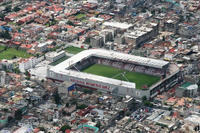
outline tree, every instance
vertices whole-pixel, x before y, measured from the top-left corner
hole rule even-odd
[[[6,6],[5,11],[8,12],[6,13],[11,12],[12,5],[11,7],[11,5],[7,5],[9,6]]]
[[[30,77],[27,77],[24,79],[29,80],[30,80]]]
[[[173,111],[171,110],[173,109],[171,105],[168,109],[169,111]]]
[[[14,13],[15,12],[17,12],[22,9],[17,6],[13,8]]]
[[[8,46],[5,46],[4,50],[5,52],[8,48]]]
[[[6,108],[1,109],[5,112],[8,112],[8,109]]]
[[[147,100],[147,97],[145,96],[143,96],[142,99],[143,102]]]
[[[19,108],[16,112],[15,110],[15,119],[17,120],[21,120],[22,118],[22,112]]]
[[[84,43],[89,44],[90,44],[90,37],[86,37]]]
[[[58,93],[58,91],[56,91],[53,96],[54,98],[54,100],[57,105],[61,104],[61,98]]]
[[[77,105],[77,100],[76,99],[72,99],[71,101],[71,105]]]
[[[146,100],[145,102],[144,100],[144,105],[148,107],[153,107],[153,105],[150,101]]]
[[[165,41],[165,37],[163,35],[162,40],[163,41]]]
[[[12,59],[16,59],[17,57],[15,54],[12,58]]]
[[[62,110],[62,115],[65,115],[63,116],[67,115],[66,111]]]
[[[73,22],[69,21],[68,20],[67,24],[73,26],[75,26]]]
[[[151,13],[153,15],[155,15],[155,10],[152,10]]]
[[[93,90],[85,88],[86,89],[83,89],[84,94],[85,93],[92,94],[93,92]]]
[[[100,121],[98,121],[96,125],[96,128],[97,126],[100,130],[101,126],[102,126]]]
[[[87,108],[87,105],[83,104],[79,105],[78,104],[77,109],[83,109]]]
[[[37,127],[41,130],[39,131],[43,131],[46,132],[45,128],[43,127]]]
[[[27,80],[30,80],[31,75],[30,74],[27,70],[25,73],[26,78],[25,76],[26,81]]]
[[[4,38],[9,39],[11,39],[12,38],[8,30],[7,30],[4,32],[5,36]]]
[[[72,128],[68,125],[64,125],[60,128],[60,132],[61,131],[64,133],[66,133],[64,132],[68,129],[70,129]]]
[[[20,72],[19,68],[14,68],[14,70],[13,71],[18,74],[20,73]]]
[[[12,116],[8,116],[8,120],[7,118],[8,122],[9,124],[12,120],[13,122],[13,117]]]
[[[69,107],[69,103],[66,103],[65,107]]]
[[[6,31],[2,31],[0,34],[0,38],[1,37],[5,39],[11,39],[12,38],[8,30],[4,30]]]
[[[56,46],[56,42],[54,40],[52,43],[53,46]]]
[[[0,13],[0,20],[4,20],[5,14]]]
[[[181,22],[185,22],[183,21],[185,20],[183,15],[180,15],[179,17],[179,21]]]

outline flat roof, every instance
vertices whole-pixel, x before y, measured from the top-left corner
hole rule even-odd
[[[112,59],[117,60],[121,60],[129,62],[134,62],[141,65],[150,66],[157,68],[161,68],[169,63],[169,62],[161,60],[152,59],[143,57],[136,56],[118,52],[101,49],[91,49],[89,50],[85,50],[75,55],[61,63],[51,68],[50,67],[50,71],[61,74],[68,75],[72,77],[78,77],[84,79],[89,79],[98,81],[103,83],[112,84],[123,86],[129,88],[134,88],[136,87],[135,83],[130,82],[122,81],[115,79],[105,77],[91,74],[66,69],[80,61],[88,58],[92,56],[96,56],[96,57]]]
[[[51,44],[53,41],[46,41],[48,42],[40,43],[39,42],[38,47],[43,47],[43,46]]]
[[[57,52],[51,52],[46,54],[46,56],[51,57],[52,58],[64,53],[66,52],[62,50],[63,51]]]
[[[132,24],[123,23],[117,22],[104,22],[103,25],[105,26],[109,26],[123,29],[127,29],[133,26]]]

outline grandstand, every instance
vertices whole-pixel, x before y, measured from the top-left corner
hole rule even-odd
[[[48,70],[48,77],[46,78],[56,81],[69,81],[74,82],[81,87],[85,87],[89,88],[96,89],[110,93],[114,93],[118,95],[129,95],[141,98],[144,94],[145,96],[150,97],[153,93],[158,93],[157,89],[160,89],[156,87],[161,84],[166,79],[168,79],[171,74],[168,69],[169,65],[169,62],[153,59],[131,55],[126,54],[117,52],[100,49],[92,49],[83,51],[78,54],[73,56],[65,61]],[[164,87],[162,84],[162,88]]]

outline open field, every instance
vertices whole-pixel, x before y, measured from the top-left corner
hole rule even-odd
[[[4,50],[5,46],[0,45],[0,51],[3,50]]]
[[[64,50],[67,52],[72,54],[76,54],[84,50],[85,50],[85,49],[72,46],[68,47]]]
[[[12,59],[16,56],[17,57],[27,58],[32,56],[31,55],[27,53],[25,52],[27,51],[18,50],[14,48],[8,48],[8,49],[0,53],[0,59]]]
[[[160,80],[160,77],[144,74],[135,72],[131,72],[124,70],[116,68],[109,66],[102,65],[98,64],[95,64],[81,71],[93,74],[110,78],[114,78],[120,80],[127,81],[126,78],[127,78],[129,82],[137,83],[136,84],[136,88],[139,89],[145,89],[143,88],[145,85],[149,87]],[[120,76],[115,76],[121,73],[125,73],[125,77],[118,75]]]
[[[76,17],[77,19],[81,19],[85,17],[86,15],[81,13],[79,14],[77,14]]]
[[[70,57],[67,56],[65,56],[56,61],[49,64],[49,65],[54,66],[64,61]]]

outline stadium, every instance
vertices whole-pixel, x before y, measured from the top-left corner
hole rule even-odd
[[[162,60],[153,59],[142,57],[111,51],[100,49],[91,49],[89,50],[85,50],[75,55],[61,63],[49,69],[47,73],[47,78],[52,80],[61,82],[66,81],[70,81],[81,87],[95,89],[112,94],[119,95],[129,95],[138,98],[145,96],[151,98],[155,96],[160,92],[173,86],[178,83],[181,79],[181,75],[179,69],[176,65],[170,63]]]

